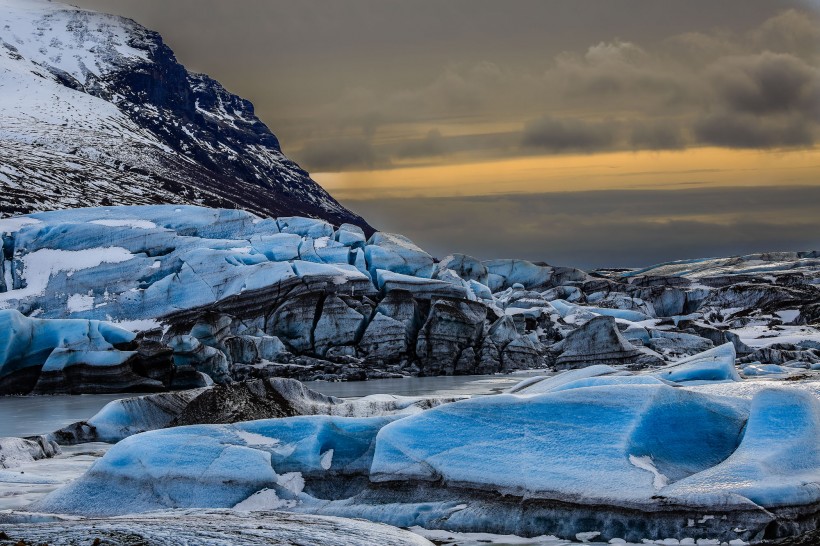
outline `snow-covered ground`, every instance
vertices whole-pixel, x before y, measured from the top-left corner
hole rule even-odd
[[[89,467],[109,450],[112,445],[104,443],[88,443],[75,446],[62,446],[62,453],[52,458],[43,459],[4,470],[0,470],[0,511],[23,510],[32,503],[58,488],[81,476]]]

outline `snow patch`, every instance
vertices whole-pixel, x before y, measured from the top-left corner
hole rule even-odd
[[[327,470],[331,468],[334,453],[334,449],[329,449],[321,455],[320,462],[321,467],[325,470]]]
[[[636,467],[648,471],[653,474],[653,485],[657,492],[658,491],[668,485],[669,481],[667,477],[658,471],[651,456],[641,456],[629,455],[629,461]]]
[[[94,296],[86,294],[72,294],[67,301],[67,308],[69,313],[79,312],[89,310],[94,308]]]
[[[129,227],[137,229],[153,229],[157,228],[157,225],[151,221],[138,219],[105,219],[101,220],[93,220],[88,223],[112,227]]]
[[[39,249],[20,258],[24,265],[23,272],[27,287],[0,294],[0,301],[40,295],[44,292],[51,277],[56,274],[62,272],[69,273],[98,266],[104,263],[116,264],[133,259],[134,255],[124,247],[106,247],[73,251],[56,249]]]

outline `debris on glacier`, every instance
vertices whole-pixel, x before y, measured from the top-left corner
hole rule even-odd
[[[134,434],[170,427],[199,424],[227,424],[245,421],[306,415],[330,415],[350,417],[365,417],[391,415],[407,415],[460,399],[460,397],[373,395],[353,400],[347,400],[323,395],[307,388],[297,380],[280,378],[267,378],[201,388],[120,399],[110,402],[89,419],[71,424],[49,435],[49,439],[61,445],[95,442],[115,443]]]

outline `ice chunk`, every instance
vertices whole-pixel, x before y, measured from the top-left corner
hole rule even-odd
[[[684,359],[655,373],[656,376],[667,381],[680,382],[705,381],[740,381],[741,379],[735,367],[735,359],[736,355],[734,345],[730,342]]]
[[[391,423],[379,431],[370,479],[380,482],[411,481],[436,481],[531,498],[568,499],[583,503],[648,504],[656,493],[656,476],[631,463],[629,458],[651,456],[656,470],[673,481],[705,470],[728,457],[740,442],[746,417],[746,402],[701,395],[664,385],[634,385],[622,384],[571,389],[530,397],[499,395],[456,402]]]
[[[743,375],[747,377],[755,376],[778,375],[790,373],[794,371],[793,369],[789,369],[775,364],[768,364],[755,363],[744,366],[742,370]]]
[[[820,502],[820,442],[820,401],[809,393],[793,389],[767,389],[760,392],[753,398],[746,431],[737,450],[719,464],[671,485],[663,491],[664,495],[680,499],[693,505],[740,504],[750,501],[767,508],[786,506],[806,505]]]
[[[41,370],[48,364],[47,371],[60,371],[72,364],[82,364],[92,366],[120,365],[134,353],[116,351],[114,345],[131,342],[135,337],[133,333],[108,323],[78,319],[39,319],[26,317],[15,310],[0,310],[0,365],[0,392],[29,392],[37,382]]]
[[[411,241],[402,235],[377,232],[370,239],[364,249],[366,262],[372,277],[375,278],[377,269],[381,269],[418,277],[430,278],[434,270],[434,261],[430,255],[418,247]]]
[[[232,507],[255,492],[277,483],[277,476],[271,465],[271,454],[265,451],[244,446],[237,436],[224,427],[210,426],[192,426],[143,433],[125,439],[118,443],[80,478],[50,494],[38,503],[40,508],[51,512],[108,515],[155,510],[165,508],[216,507]]]

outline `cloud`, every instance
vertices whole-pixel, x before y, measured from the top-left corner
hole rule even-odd
[[[809,147],[816,142],[816,130],[809,121],[799,116],[784,116],[764,118],[744,113],[723,113],[704,117],[694,123],[694,133],[698,143],[729,148],[754,148],[759,149]]]
[[[687,143],[684,125],[680,120],[653,120],[644,122],[639,120],[632,123],[628,140],[632,148],[636,150],[668,150],[683,149]]]
[[[730,255],[777,250],[820,250],[820,222],[815,203],[820,202],[820,187],[751,187],[649,191],[637,190],[557,193],[475,197],[385,199],[344,202],[381,229],[403,233],[439,258],[453,252],[463,252],[482,258],[514,257],[580,267],[638,267],[675,259]]]
[[[526,124],[523,130],[522,137],[522,143],[524,147],[535,148],[551,152],[584,151],[595,151],[610,148],[615,144],[617,127],[612,122],[587,122],[575,119],[557,119],[550,116],[545,116]]]
[[[791,9],[761,21],[750,30],[691,31],[668,37],[652,48],[643,46],[636,40],[617,39],[599,41],[582,50],[564,51],[544,61],[542,71],[485,61],[472,64],[451,64],[425,83],[409,86],[393,93],[378,93],[357,89],[346,94],[331,108],[345,113],[345,119],[334,126],[348,127],[347,134],[364,136],[377,160],[333,162],[342,169],[359,169],[363,164],[400,165],[407,161],[439,163],[477,158],[629,150],[678,150],[703,145],[733,148],[779,149],[814,146],[820,133],[820,54],[820,29],[816,15]],[[517,130],[487,134],[484,125],[520,119]],[[298,155],[312,167],[313,154]]]
[[[310,170],[318,172],[336,172],[346,170],[364,170],[376,168],[383,168],[387,166],[383,161],[379,160],[371,144],[367,139],[351,137],[343,138],[324,138],[310,141],[301,149],[291,154],[300,162],[307,166]]]
[[[762,115],[787,111],[796,112],[808,112],[815,109],[820,97],[820,68],[812,66],[792,54],[765,52],[753,55],[725,57],[718,60],[708,69],[707,76],[720,102],[730,110]]]

